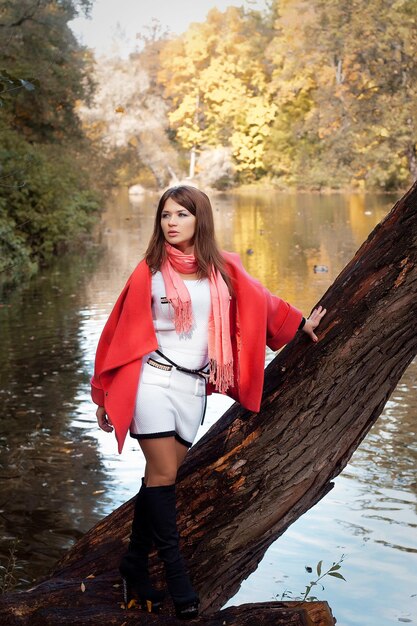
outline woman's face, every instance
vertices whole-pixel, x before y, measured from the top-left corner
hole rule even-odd
[[[194,238],[196,223],[196,219],[194,215],[185,208],[175,202],[172,198],[168,198],[165,203],[164,207],[161,214],[161,227],[166,241],[186,254],[192,254],[194,247]]]

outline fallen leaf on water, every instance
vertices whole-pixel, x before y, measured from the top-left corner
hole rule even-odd
[[[86,588],[84,583],[82,582],[80,586],[82,592],[85,592]]]
[[[87,579],[91,579],[95,578],[95,575],[93,574],[91,574],[86,577]]]
[[[101,494],[105,492],[105,490],[97,490],[93,492],[92,495],[96,495]]]

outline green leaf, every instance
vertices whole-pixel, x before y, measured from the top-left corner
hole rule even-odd
[[[329,576],[331,576],[345,580],[347,579],[344,579],[343,575],[339,574],[341,573],[335,572],[329,572]]]
[[[323,561],[322,560],[318,562],[317,567],[317,573],[319,577],[321,575],[322,565]]]

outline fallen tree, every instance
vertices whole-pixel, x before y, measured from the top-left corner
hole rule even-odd
[[[235,623],[221,620],[226,612],[215,613],[238,589],[241,583],[257,566],[270,544],[333,487],[332,479],[340,473],[379,415],[403,373],[417,352],[415,322],[417,311],[417,185],[414,185],[374,230],[319,302],[328,312],[319,328],[320,343],[313,344],[302,334],[278,354],[266,370],[264,393],[261,412],[254,414],[234,404],[191,450],[180,472],[178,484],[179,525],[183,536],[183,549],[202,602],[202,624]],[[122,614],[112,622],[109,616],[120,599],[117,566],[130,530],[132,504],[130,500],[89,531],[58,563],[51,576],[27,592],[6,594],[0,601],[4,624],[67,624],[76,607],[78,624],[100,624],[105,616],[108,624],[123,624]],[[286,622],[278,621],[279,610],[288,610],[295,603],[278,603],[265,610],[274,611],[274,622],[262,621],[257,623],[299,624],[287,615]],[[149,617],[141,613],[140,623],[168,623],[169,616]],[[154,574],[162,579],[160,567],[153,561]],[[81,583],[95,591],[91,595],[81,590]],[[53,607],[55,621],[46,621]],[[242,610],[239,624],[246,623]],[[333,623],[307,621],[303,623]]]
[[[50,604],[46,603],[44,598],[36,609],[29,611],[29,607],[23,599],[23,610],[11,605],[13,599],[9,598],[4,607],[5,612],[0,619],[2,626],[8,624],[30,624],[30,626],[79,626],[97,626],[98,624],[108,626],[174,626],[182,623],[171,615],[165,614],[156,615],[137,610],[122,611],[110,592],[103,592],[102,582],[90,586],[91,592],[80,593],[79,585],[73,581],[63,581],[59,588],[55,587]],[[202,626],[262,626],[333,626],[334,622],[329,608],[326,602],[306,602],[298,604],[294,602],[271,602],[267,603],[248,604],[237,607],[233,607],[199,618],[198,623]]]

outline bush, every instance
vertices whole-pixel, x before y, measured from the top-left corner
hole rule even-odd
[[[101,195],[90,187],[90,175],[83,157],[72,149],[64,148],[58,144],[29,144],[14,131],[3,132],[3,140],[0,149],[0,162],[2,166],[0,185],[0,229],[1,271],[0,282],[7,283],[17,279],[23,274],[32,274],[39,265],[47,264],[56,253],[66,248],[82,234],[88,232],[94,222],[101,203]]]

